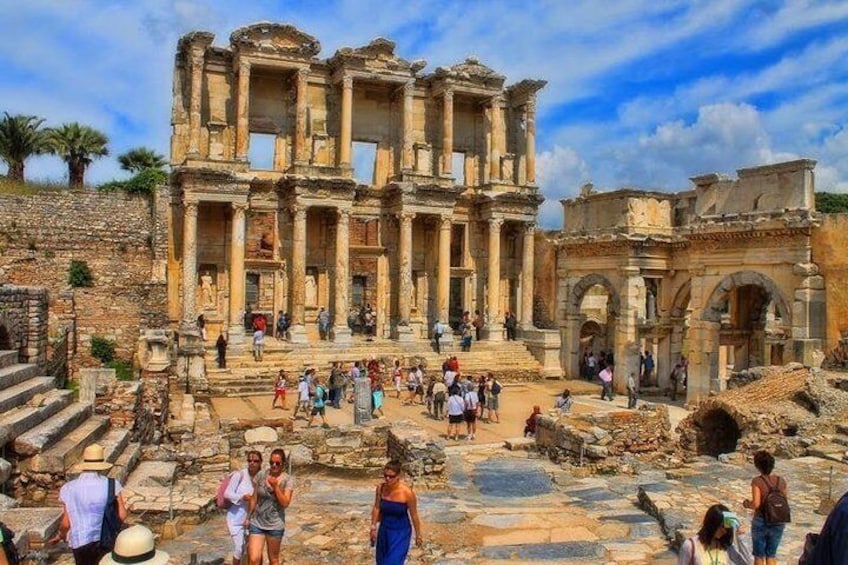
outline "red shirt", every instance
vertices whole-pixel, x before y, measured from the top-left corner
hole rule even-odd
[[[265,315],[257,314],[254,317],[253,324],[254,330],[257,330],[265,332],[266,330],[266,320],[264,316]]]

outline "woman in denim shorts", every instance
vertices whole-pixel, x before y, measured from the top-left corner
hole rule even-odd
[[[775,462],[774,457],[766,451],[757,451],[754,456],[754,463],[760,474],[751,481],[752,498],[743,502],[744,507],[754,510],[752,529],[752,538],[754,561],[755,565],[776,565],[777,550],[786,524],[770,524],[766,523],[763,512],[765,499],[770,490],[780,491],[786,497],[787,487],[785,480],[772,473]]]
[[[259,471],[256,476],[254,493],[250,503],[250,514],[248,548],[249,565],[261,565],[263,546],[267,546],[268,561],[272,565],[279,565],[279,555],[285,527],[285,510],[291,502],[293,493],[292,479],[284,470],[286,459],[283,449],[274,449],[269,457],[270,468]]]

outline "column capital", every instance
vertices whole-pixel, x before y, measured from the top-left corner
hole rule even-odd
[[[529,98],[524,105],[524,111],[528,114],[535,114],[536,108],[536,102],[535,98]]]
[[[524,224],[525,234],[529,235],[533,235],[535,233],[537,226],[534,222],[529,222]]]
[[[294,219],[299,220],[304,220],[309,206],[302,204],[294,204],[288,207],[289,212]]]
[[[443,230],[447,229],[451,229],[452,225],[452,217],[448,215],[439,215],[439,227]]]
[[[449,102],[451,103],[453,102],[454,92],[452,87],[446,87],[443,91],[443,97],[445,101],[445,102]]]
[[[399,221],[412,220],[416,217],[416,213],[407,211],[403,211],[395,214],[395,216]]]
[[[342,86],[343,89],[352,89],[353,85],[353,77],[350,75],[345,75],[342,75],[340,82]]]
[[[303,81],[307,79],[309,75],[309,69],[304,67],[303,67],[296,69],[296,77],[298,81]]]
[[[502,218],[489,218],[488,221],[488,225],[492,228],[500,229],[504,223],[504,219]]]
[[[250,61],[239,57],[237,64],[239,75],[243,72],[249,74],[251,70],[251,65]]]
[[[346,224],[349,223],[351,216],[351,210],[344,208],[336,208],[337,218],[337,222]]]
[[[499,93],[489,98],[488,102],[489,106],[495,108],[499,108],[503,104],[505,99],[503,94]]]
[[[201,48],[193,47],[190,52],[191,65],[193,69],[197,67],[202,67],[205,59],[205,49]]]
[[[230,202],[232,210],[236,213],[240,213],[239,212],[243,213],[247,210],[248,206],[248,202]]]
[[[414,92],[414,89],[416,81],[415,78],[410,78],[404,83],[403,87],[403,91],[405,96],[412,96]]]
[[[197,201],[186,201],[183,203],[184,213],[187,215],[191,215],[196,217],[198,212],[199,204]]]

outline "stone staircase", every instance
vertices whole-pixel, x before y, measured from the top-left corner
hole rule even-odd
[[[85,447],[96,441],[104,446],[107,460],[115,465],[109,475],[124,482],[140,456],[140,444],[131,442],[128,429],[111,429],[108,417],[95,415],[92,404],[76,401],[73,391],[56,389],[53,377],[38,376],[37,365],[18,363],[17,351],[0,351],[0,446],[10,461],[0,464],[10,472],[0,475],[0,483],[6,492],[14,490],[17,498],[22,499],[25,505],[36,503],[40,505],[55,503],[59,486],[74,476],[73,468],[79,461]],[[6,484],[13,475],[10,469],[14,466],[24,481],[20,480],[11,485]]]
[[[206,350],[206,371],[211,395],[216,396],[243,396],[263,394],[272,394],[274,378],[280,369],[285,369],[291,374],[299,374],[305,366],[314,367],[326,376],[333,361],[341,361],[348,364],[354,361],[374,357],[385,360],[400,359],[406,364],[422,362],[430,370],[439,370],[446,356],[455,355],[464,374],[477,375],[490,371],[503,380],[535,380],[540,378],[541,366],[521,341],[487,342],[474,342],[470,352],[462,352],[455,343],[445,343],[441,354],[436,354],[430,343],[422,340],[406,343],[380,339],[369,342],[356,339],[350,345],[340,346],[330,342],[321,342],[307,346],[295,346],[287,342],[280,342],[267,338],[263,361],[254,361],[251,352],[247,349],[241,353],[233,352],[227,358],[227,369],[217,369],[215,349],[209,345]]]

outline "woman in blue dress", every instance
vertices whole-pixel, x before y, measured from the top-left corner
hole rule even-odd
[[[414,526],[416,546],[421,547],[423,540],[417,508],[417,498],[411,487],[401,481],[401,464],[393,459],[385,465],[383,472],[384,481],[376,488],[375,501],[372,511],[370,536],[371,544],[376,546],[376,565],[404,565],[407,556]]]

